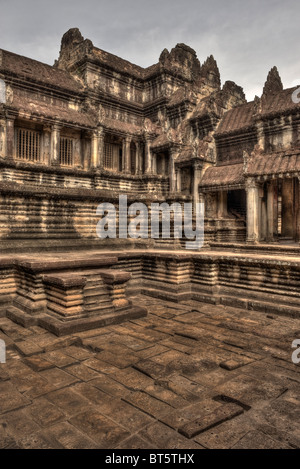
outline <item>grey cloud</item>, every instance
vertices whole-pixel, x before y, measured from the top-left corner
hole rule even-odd
[[[248,99],[253,99],[255,94],[260,95],[268,72],[273,65],[277,65],[285,86],[291,86],[300,76],[300,61],[298,60],[296,46],[298,40],[300,4],[297,0],[288,0],[284,2],[276,0],[184,0],[74,0],[70,1],[20,0],[0,0],[0,47],[51,64],[58,57],[61,35],[71,27],[79,27],[83,35],[91,39],[96,46],[120,56],[142,66],[148,66],[156,62],[161,52],[165,47],[169,49],[173,47],[179,42],[184,42],[195,49],[202,63],[210,53],[214,55],[219,65],[222,81],[233,80],[244,88]]]

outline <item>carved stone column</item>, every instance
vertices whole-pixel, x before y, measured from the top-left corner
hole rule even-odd
[[[11,160],[14,156],[14,118],[10,117],[6,119],[6,157]]]
[[[2,119],[0,119],[0,157],[5,158],[7,153],[6,152],[6,122],[4,118]]]
[[[98,167],[99,157],[99,134],[98,130],[95,130],[92,135],[91,144],[91,166],[92,168],[96,168]]]
[[[42,162],[45,163],[46,165],[50,165],[51,163],[51,127],[47,126],[46,125],[43,129],[43,137]]]
[[[140,158],[141,146],[139,142],[135,142],[136,149],[135,158],[135,174],[140,174],[140,166],[141,168]]]
[[[193,165],[193,169],[194,173],[193,176],[192,191],[194,208],[196,208],[196,203],[199,203],[199,185],[201,178],[201,174],[202,166],[200,162],[195,161]]]
[[[274,183],[275,182],[271,181],[267,184],[267,241],[271,242],[274,241]]]
[[[175,152],[171,150],[169,156],[169,190],[170,194],[171,194],[175,193],[176,189],[176,182],[175,163]]]
[[[60,132],[61,128],[59,125],[55,124],[52,126],[51,139],[51,164],[54,165],[59,165],[60,149]]]
[[[181,169],[178,167],[175,168],[176,176],[176,189],[177,193],[181,193]]]
[[[246,183],[247,205],[247,243],[257,243],[259,240],[259,186],[253,178],[249,178]]]
[[[147,136],[146,135],[145,146],[145,174],[150,174],[151,172],[151,141],[149,137]]]
[[[104,165],[104,145],[105,133],[103,128],[99,128],[98,131],[98,158],[97,162],[98,168],[102,169]]]
[[[125,142],[125,162],[124,169],[126,174],[130,174],[131,172],[131,137],[126,137]]]
[[[227,191],[220,191],[218,194],[218,218],[226,218],[228,214],[227,205]]]

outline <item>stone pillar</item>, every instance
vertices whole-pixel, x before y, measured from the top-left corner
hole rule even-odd
[[[271,242],[274,241],[274,182],[272,181],[267,184],[267,241]]]
[[[178,166],[175,171],[176,171],[176,189],[177,193],[181,193],[181,170]]]
[[[105,134],[103,128],[100,128],[98,131],[98,160],[97,162],[98,168],[103,169],[104,163],[104,144]]]
[[[226,218],[228,214],[227,203],[227,191],[222,191],[218,193],[218,218]]]
[[[260,210],[259,221],[260,233],[259,239],[262,240],[266,241],[267,239],[268,227],[268,223],[267,202],[267,195],[266,188],[264,187],[260,187],[259,190],[259,212]]]
[[[153,174],[157,174],[157,154],[153,154],[152,157],[152,172]]]
[[[196,203],[199,203],[199,182],[200,184],[202,166],[201,163],[197,162],[194,162],[193,167],[194,174],[193,175],[192,194],[193,198],[194,210],[196,207]]]
[[[55,123],[52,127],[51,138],[51,164],[53,165],[57,165],[59,164],[60,142],[60,126],[56,124]]]
[[[150,174],[151,172],[151,141],[149,137],[147,135],[145,142],[145,174]]]
[[[0,119],[0,156],[1,158],[5,158],[7,153],[6,152],[6,123],[5,119]]]
[[[131,172],[131,137],[126,137],[125,140],[125,147],[124,166],[124,170],[126,174],[130,174]]]
[[[44,126],[46,127],[43,128],[43,141],[42,139],[43,144],[42,157],[42,162],[50,166],[51,162],[51,127]]]
[[[259,240],[259,187],[257,183],[256,183],[254,179],[248,179],[246,184],[247,204],[247,243],[257,243]]]
[[[135,142],[136,149],[135,158],[135,174],[140,174],[140,165],[141,167],[140,160],[140,156],[141,146],[139,142]]]
[[[176,183],[175,164],[175,155],[173,151],[170,151],[169,158],[169,191],[172,195],[175,192],[176,188]]]
[[[13,159],[14,155],[14,118],[7,118],[6,121],[6,157],[9,159]]]
[[[92,168],[96,168],[98,167],[99,159],[99,134],[98,130],[94,130],[96,131],[93,131],[91,142],[91,166]]]

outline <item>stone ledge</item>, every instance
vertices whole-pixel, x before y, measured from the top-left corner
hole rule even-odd
[[[144,308],[136,306],[130,306],[125,309],[111,312],[100,317],[84,318],[77,320],[73,320],[67,323],[58,320],[53,318],[45,317],[38,319],[38,325],[53,333],[58,336],[62,336],[94,329],[114,324],[118,324],[122,322],[147,316],[147,310]]]

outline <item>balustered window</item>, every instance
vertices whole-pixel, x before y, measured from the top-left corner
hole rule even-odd
[[[73,166],[74,162],[73,160],[74,158],[73,152],[74,154],[73,146],[74,148],[74,143],[73,139],[65,137],[61,137],[60,140],[60,146],[59,161],[61,166]]]
[[[29,162],[39,162],[41,157],[40,155],[41,143],[41,133],[38,131],[28,129],[18,128],[16,130],[16,158],[22,160]]]

